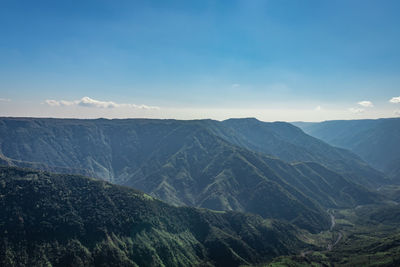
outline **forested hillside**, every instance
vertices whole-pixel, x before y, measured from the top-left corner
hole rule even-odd
[[[75,175],[60,175],[10,167],[0,167],[0,228],[1,232],[0,249],[0,266],[198,266],[238,266],[265,262],[278,255],[295,253],[306,244],[298,238],[296,228],[286,223],[274,220],[263,220],[260,216],[231,212],[217,212],[187,207],[173,207],[133,189]]]

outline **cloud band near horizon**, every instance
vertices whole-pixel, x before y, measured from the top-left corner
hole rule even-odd
[[[45,100],[45,103],[50,106],[56,107],[57,106],[77,106],[93,108],[129,108],[147,110],[159,110],[160,108],[156,106],[140,105],[134,104],[116,103],[112,101],[102,101],[93,99],[89,97],[85,96],[86,97],[83,97],[79,100],[70,101],[62,100],[57,100],[49,99]]]

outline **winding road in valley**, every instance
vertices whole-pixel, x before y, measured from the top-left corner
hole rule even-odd
[[[336,224],[335,218],[333,214],[330,213],[331,223],[330,231],[332,231],[334,227]],[[329,209],[328,212],[329,214]]]
[[[331,251],[333,247],[337,245],[339,243],[343,236],[343,235],[339,230],[338,235],[338,236],[336,240],[332,244],[328,244],[327,249],[329,251]],[[329,209],[328,212],[330,214],[331,220],[331,225],[330,230],[331,232],[334,228],[336,224],[336,222],[335,218],[333,214],[329,212]]]
[[[343,234],[339,231],[338,230],[338,235],[336,240],[330,244],[327,245],[327,249],[325,251],[321,251],[324,252],[331,251],[340,241],[343,237]],[[336,224],[336,219],[329,209],[327,211],[329,214],[331,219],[331,223],[330,230],[332,232]],[[304,251],[299,254],[303,257],[304,257],[308,254],[309,254],[317,250],[307,250],[309,251]]]

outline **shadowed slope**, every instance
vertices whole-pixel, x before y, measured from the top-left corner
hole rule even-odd
[[[392,118],[388,119],[368,120],[329,121],[318,123],[297,123],[304,131],[311,135],[321,139],[330,144],[348,149],[357,154],[372,166],[384,172],[390,177],[400,182],[400,118]]]
[[[220,123],[228,129],[217,133],[230,142],[241,146],[251,150],[260,152],[277,157],[288,162],[316,162],[325,166],[343,175],[356,183],[373,187],[387,182],[383,174],[370,167],[357,156],[349,151],[339,148],[333,147],[322,141],[306,134],[300,129],[286,122],[277,122],[269,123],[250,118],[248,119],[230,119]],[[236,134],[228,134],[232,132]]]

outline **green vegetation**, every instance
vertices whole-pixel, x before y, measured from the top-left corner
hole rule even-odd
[[[231,212],[215,212],[187,207],[173,207],[133,189],[75,175],[59,175],[10,167],[0,167],[0,262],[0,266],[235,266],[261,264],[279,255],[292,254],[309,246],[301,240],[298,230],[289,224],[275,220],[264,221],[260,216]]]
[[[118,184],[127,185],[143,191],[152,196],[178,206],[184,205],[219,210],[231,210],[255,213],[265,218],[275,218],[287,221],[315,233],[327,229],[330,224],[329,215],[324,211],[328,208],[347,208],[362,204],[376,203],[381,197],[353,182],[366,180],[376,183],[380,181],[380,176],[374,176],[375,172],[350,153],[330,146],[305,134],[299,129],[287,123],[265,123],[252,119],[230,120],[222,122],[207,120],[194,121],[154,120],[137,119],[133,120],[66,120],[58,119],[2,118],[0,122],[0,142],[3,164],[67,173],[77,173],[104,179]],[[289,163],[266,155],[280,156],[287,161],[296,161],[296,163]],[[316,161],[303,163],[298,160]]]
[[[399,266],[400,262],[400,207],[397,205],[368,205],[366,206],[360,206],[355,209],[339,210],[335,210],[336,224],[333,233],[340,233],[344,237],[329,251],[322,246],[317,250],[311,250],[304,255],[289,256],[283,256],[275,258],[268,266],[354,266]],[[332,238],[331,242],[337,238],[337,235]],[[321,239],[328,238],[322,236]]]
[[[0,166],[0,266],[267,266],[358,266],[400,266],[400,209],[397,204],[400,199],[400,189],[349,151],[336,148],[305,134],[299,129],[287,123],[266,123],[251,119],[237,119],[220,122],[211,120],[189,121],[163,120],[79,120],[12,118],[1,118],[0,123],[0,165],[27,167],[41,171]],[[96,177],[119,185],[75,175],[70,173]],[[137,191],[124,186],[136,188],[145,192]],[[389,173],[396,172],[397,165]]]

